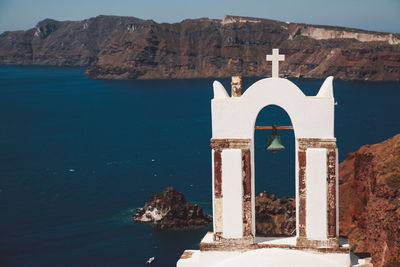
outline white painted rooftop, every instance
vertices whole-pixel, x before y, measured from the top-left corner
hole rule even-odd
[[[296,245],[296,238],[295,236],[293,237],[255,237],[255,243],[260,244],[282,245]]]
[[[233,251],[192,251],[192,257],[185,259],[178,260],[177,267],[241,267],[245,266],[258,267],[272,266],[289,267],[308,267],[313,266],[336,267],[351,266],[350,258],[348,254],[342,253],[321,253],[310,251],[304,251],[291,249],[273,248],[265,248],[261,249],[257,249],[245,252]]]

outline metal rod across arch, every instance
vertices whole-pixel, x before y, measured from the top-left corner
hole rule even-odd
[[[271,126],[255,126],[255,130],[262,130],[273,129],[273,127]],[[285,130],[293,129],[293,126],[276,126],[276,129],[280,129]]]

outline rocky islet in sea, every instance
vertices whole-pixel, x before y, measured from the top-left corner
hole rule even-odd
[[[207,225],[212,222],[212,218],[203,212],[203,208],[197,204],[186,201],[182,193],[171,187],[167,187],[162,193],[153,193],[150,198],[150,200],[146,202],[143,208],[136,209],[133,218],[136,221],[144,222],[152,224],[154,227],[162,229],[175,229],[202,226]]]
[[[348,236],[352,250],[358,253],[371,253],[374,266],[399,266],[400,262],[400,140],[400,134],[380,143],[362,146],[357,152],[349,153],[345,161],[341,163],[339,168],[340,174],[339,188],[340,192],[340,235]],[[185,201],[183,194],[168,186],[162,193],[153,194],[143,208],[137,209],[133,217],[135,221],[148,222],[159,228],[183,228],[211,224],[212,218],[204,213],[201,206]],[[295,236],[296,217],[295,212],[295,197],[277,197],[263,190],[256,198],[256,231],[259,236]]]
[[[296,212],[295,197],[286,197],[278,198],[274,195],[270,194],[266,191],[262,191],[256,198],[255,203],[256,231],[257,236],[292,236],[296,235]]]
[[[171,187],[167,187],[163,192],[152,194],[149,201],[146,202],[143,208],[136,209],[132,218],[136,221],[149,223],[157,228],[166,229],[175,229],[206,225],[212,222],[212,218],[203,212],[203,208],[196,204],[186,201],[182,193]],[[256,210],[257,234],[267,236],[290,236],[295,234],[295,204],[294,197],[288,197],[278,198],[274,195],[272,195],[265,191],[256,197]]]

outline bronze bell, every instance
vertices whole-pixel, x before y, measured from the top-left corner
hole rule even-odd
[[[273,154],[274,157],[276,152],[278,150],[283,150],[286,148],[282,145],[280,135],[278,135],[277,131],[277,127],[274,123],[272,126],[272,134],[270,134],[268,138],[268,142],[266,146],[265,145],[265,150],[272,150]]]

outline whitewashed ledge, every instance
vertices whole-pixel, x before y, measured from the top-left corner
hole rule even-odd
[[[359,266],[364,262],[353,254],[350,261],[349,254],[337,253],[319,253],[315,251],[301,250],[297,250],[285,248],[261,248],[248,251],[212,251],[186,250],[177,264],[177,267],[208,267],[206,266],[218,267],[253,266],[251,267],[264,266],[283,266],[281,267],[297,266],[301,267],[318,266],[334,267],[343,266]],[[296,237],[255,237],[256,244],[275,245],[296,245]],[[207,233],[203,238],[201,243],[213,244],[213,233]],[[345,237],[340,239],[341,246],[348,247],[348,242]]]
[[[184,256],[185,254],[189,257],[179,259],[176,267],[204,267],[208,266],[217,267],[232,267],[253,266],[251,267],[271,266],[290,267],[295,266],[299,267],[320,266],[328,267],[351,266],[351,263],[348,255],[333,253],[325,253],[323,254],[311,251],[305,251],[277,248],[263,248],[244,252],[234,251],[201,251],[197,250],[185,251]]]

